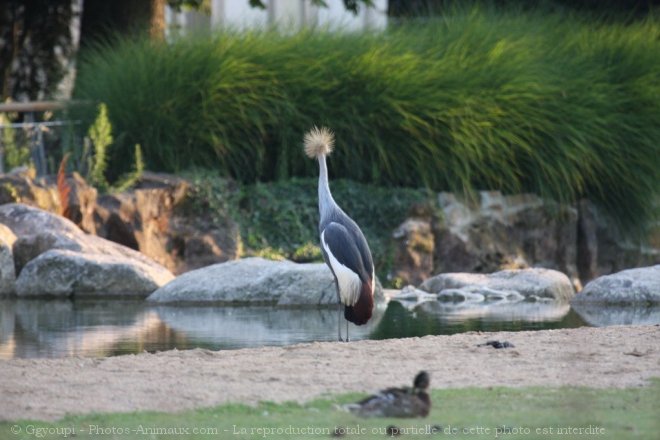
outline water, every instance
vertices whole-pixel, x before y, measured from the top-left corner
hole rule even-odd
[[[0,359],[15,358],[84,356],[102,357],[133,353],[202,347],[214,350],[275,345],[287,345],[302,342],[336,340],[337,322],[336,309],[288,309],[269,307],[168,306],[152,305],[141,300],[6,300],[0,300]],[[368,326],[350,326],[351,339],[378,339],[458,333],[469,331],[513,331],[579,327],[586,325],[601,325],[647,323],[660,323],[660,308],[583,310],[578,313],[565,304],[547,303],[483,304],[479,306],[432,301],[415,306],[394,302],[378,307]]]

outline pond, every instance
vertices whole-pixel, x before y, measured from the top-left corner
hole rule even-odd
[[[17,358],[83,356],[100,357],[175,349],[183,350],[199,347],[215,350],[274,345],[287,345],[303,342],[336,340],[337,316],[336,308],[283,308],[269,307],[171,306],[153,305],[141,300],[108,299],[104,300],[34,300],[0,299],[0,359]],[[660,308],[622,309],[611,308],[582,310],[578,313],[567,305],[550,302],[468,305],[435,301],[414,305],[392,301],[378,307],[372,320],[365,326],[350,325],[351,339],[381,339],[459,333],[469,331],[515,331],[580,327],[587,325],[638,324],[660,323]]]

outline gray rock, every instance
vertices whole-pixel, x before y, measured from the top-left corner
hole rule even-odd
[[[438,299],[442,301],[455,302],[480,302],[485,301],[486,297],[479,293],[473,293],[473,286],[468,286],[458,289],[454,288],[444,289],[438,293]]]
[[[161,303],[174,302],[205,302],[247,304],[274,304],[282,306],[335,304],[337,300],[333,276],[324,263],[297,264],[289,261],[273,261],[260,258],[247,258],[210,266],[185,273],[153,293],[147,300]],[[382,298],[382,293],[376,297]]]
[[[411,285],[409,285],[400,290],[396,290],[388,291],[386,295],[388,299],[399,303],[408,310],[412,310],[419,306],[422,302],[430,301],[437,302],[438,298],[437,294],[425,292],[425,291],[418,289]]]
[[[568,301],[574,296],[574,290],[571,282],[565,274],[554,270],[534,268],[535,269],[521,269],[501,271],[491,274],[457,273],[447,273],[438,275],[423,282],[419,288],[428,292],[437,293],[439,297],[445,296],[457,300],[477,300],[480,294],[484,299],[517,301],[523,298],[529,299],[547,298],[559,301]]]
[[[48,231],[71,235],[82,234],[82,231],[72,222],[60,216],[55,215],[47,211],[20,203],[9,203],[0,206],[0,222],[8,227],[18,237]]]
[[[23,296],[48,295],[55,296],[82,295],[130,295],[145,296],[173,279],[173,275],[165,268],[138,252],[96,236],[86,234],[68,219],[29,206],[18,204],[8,204],[0,206],[0,223],[9,228],[18,238],[13,245],[14,262],[18,278],[16,282],[16,294]]]
[[[88,254],[105,255],[137,262],[147,266],[151,266],[154,271],[161,271],[160,278],[173,278],[172,274],[163,267],[146,256],[137,251],[94,235],[87,234],[82,231],[72,222],[65,218],[30,206],[19,204],[7,204],[0,206],[0,224],[4,224],[18,237],[13,247],[16,269],[19,274],[26,263],[45,252],[52,249],[63,249]]]
[[[13,294],[15,289],[15,283],[16,279],[14,261],[12,247],[16,240],[16,237],[10,229],[4,225],[0,224],[0,295],[6,295]]]
[[[110,255],[82,253],[69,250],[53,249],[42,254],[28,263],[21,272],[16,282],[16,292],[19,297],[46,296],[146,296],[171,279],[166,272],[140,262]]]
[[[443,215],[434,226],[435,245],[434,266],[435,273],[460,272],[490,273],[498,270],[540,267],[559,270],[577,281],[576,257],[577,249],[577,209],[545,200],[533,194],[503,195],[497,191],[480,191],[476,202],[472,203],[461,199],[450,193],[439,193],[438,202]]]
[[[438,298],[437,294],[429,293],[425,291],[418,289],[411,285],[409,285],[398,291],[394,291],[394,293],[389,296],[389,299],[401,302],[404,301],[413,301],[417,303],[430,300],[437,300]]]
[[[640,303],[660,303],[660,265],[626,270],[610,275],[600,277],[588,283],[582,291],[573,299],[573,303],[631,304]]]

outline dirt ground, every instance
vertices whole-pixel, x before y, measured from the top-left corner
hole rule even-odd
[[[259,401],[306,401],[329,393],[370,392],[387,386],[408,384],[420,369],[431,372],[432,388],[546,385],[554,386],[625,387],[643,386],[649,378],[660,377],[660,325],[553,330],[528,332],[468,333],[458,335],[343,343],[311,343],[285,347],[269,347],[216,352],[200,349],[102,358],[20,359],[0,361],[0,419],[57,419],[68,413],[109,412],[144,410],[175,411],[230,402],[255,403]],[[477,345],[493,339],[514,343],[515,348],[499,349]]]

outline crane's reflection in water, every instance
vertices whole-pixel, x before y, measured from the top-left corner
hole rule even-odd
[[[18,358],[84,356],[100,357],[175,349],[183,350],[199,347],[215,350],[293,344],[303,342],[336,340],[336,308],[301,308],[202,306],[155,306],[140,300],[30,300],[0,299],[0,358]],[[375,310],[374,318],[365,326],[351,326],[351,339],[379,339],[457,333],[476,330],[487,331],[506,330],[511,331],[577,327],[585,325],[660,323],[660,308],[644,308],[636,312],[614,313],[600,322],[593,314],[585,313],[585,320],[567,305],[524,303],[475,308],[432,301],[409,309],[396,301]]]

